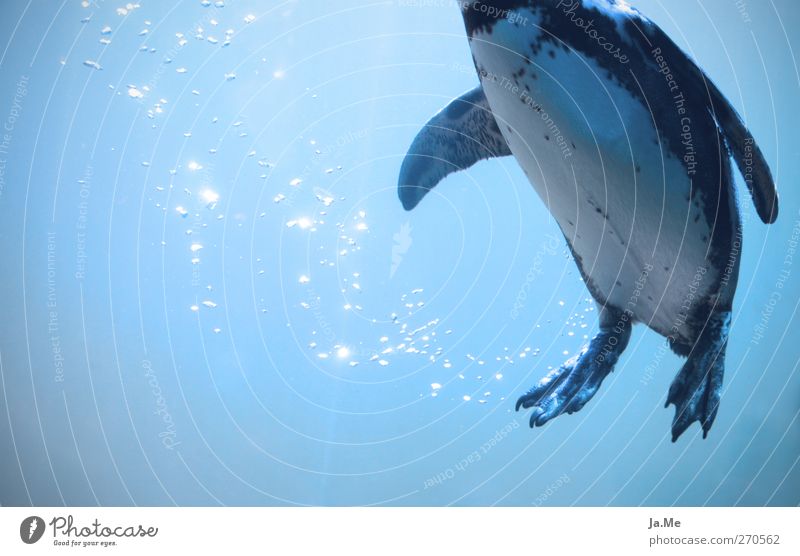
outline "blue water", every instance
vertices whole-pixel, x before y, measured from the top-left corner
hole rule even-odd
[[[460,16],[454,4],[364,1],[202,2],[33,2],[4,0],[0,22],[0,120],[5,127],[0,153],[0,246],[4,261],[0,281],[4,311],[0,326],[0,504],[43,505],[797,505],[800,501],[800,316],[800,258],[791,256],[800,223],[799,5],[792,0],[754,2],[641,0],[634,3],[695,57],[746,118],[774,171],[781,196],[781,218],[772,227],[761,224],[737,176],[747,225],[721,411],[707,441],[695,425],[674,445],[668,433],[674,409],[663,409],[669,384],[682,363],[655,333],[639,326],[616,370],[585,409],[532,431],[513,407],[517,396],[576,351],[596,328],[596,311],[554,222],[511,157],[487,162],[449,178],[412,213],[404,213],[394,190],[401,159],[420,126],[448,100],[477,84]]]

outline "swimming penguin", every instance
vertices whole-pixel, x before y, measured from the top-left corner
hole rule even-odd
[[[772,224],[778,215],[778,199],[770,170],[758,146],[733,107],[706,75],[660,28],[623,0],[497,0],[459,2],[480,84],[453,101],[433,117],[414,139],[399,173],[399,198],[409,211],[446,176],[484,159],[513,155],[561,229],[587,288],[599,306],[599,332],[579,353],[548,374],[516,402],[516,408],[532,408],[530,426],[541,426],[560,414],[577,412],[592,398],[628,344],[633,323],[642,323],[666,338],[673,352],[688,359],[670,386],[666,404],[677,407],[672,426],[673,443],[695,421],[701,423],[704,439],[716,418],[723,379],[725,354],[741,255],[741,219],[730,161],[731,156],[744,176],[759,218]]]

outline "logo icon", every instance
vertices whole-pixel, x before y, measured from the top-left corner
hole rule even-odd
[[[45,531],[45,521],[40,517],[34,515],[23,520],[20,526],[20,536],[22,541],[27,544],[33,544],[40,540]]]
[[[45,528],[44,521],[41,517],[34,515],[30,517],[25,517],[19,527],[19,536],[25,544],[32,544],[41,539]]]
[[[403,260],[403,256],[407,253],[413,242],[411,234],[412,229],[409,222],[402,224],[398,232],[392,235],[394,243],[392,247],[391,255],[392,255],[390,275],[390,280],[394,276],[396,272]]]

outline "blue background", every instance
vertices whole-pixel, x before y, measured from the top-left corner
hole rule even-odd
[[[707,441],[694,425],[676,445],[668,438],[673,409],[663,409],[667,388],[681,364],[658,335],[639,326],[616,370],[585,410],[532,431],[512,404],[538,377],[576,352],[595,328],[596,312],[554,222],[512,159],[488,161],[447,179],[412,213],[404,213],[395,193],[396,177],[403,154],[421,125],[447,101],[477,84],[459,11],[449,2],[290,1],[175,2],[32,2],[5,0],[0,11],[0,123],[6,126],[0,201],[3,318],[0,322],[0,502],[4,505],[363,505],[797,505],[800,501],[799,260],[786,260],[800,221],[797,181],[800,175],[798,35],[800,6],[792,0],[754,2],[641,0],[635,4],[696,58],[744,116],[774,170],[781,195],[781,218],[769,228],[759,221],[737,175],[747,225],[721,411]],[[777,286],[783,270],[791,273],[783,288]]]

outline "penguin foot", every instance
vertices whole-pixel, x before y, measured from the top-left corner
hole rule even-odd
[[[580,353],[570,359],[557,369],[550,372],[543,378],[526,394],[520,397],[515,405],[518,412],[521,407],[533,409],[530,419],[530,427],[542,426],[552,419],[564,413],[571,414],[578,411],[595,395],[603,380],[613,369],[619,357],[627,345],[631,332],[631,319],[625,314],[605,307],[601,309],[600,331]]]
[[[597,365],[590,357],[586,357],[589,348],[584,348],[580,354],[570,359],[557,369],[550,372],[543,378],[526,394],[520,397],[515,405],[518,412],[520,408],[534,408],[530,418],[530,427],[542,426],[555,417],[564,413],[570,414],[578,411],[594,396],[603,380],[610,370],[606,367]]]
[[[731,313],[727,312],[711,316],[702,335],[692,348],[688,359],[674,380],[669,391],[666,406],[675,405],[676,411],[672,426],[672,441],[675,442],[688,428],[696,420],[702,425],[703,438],[707,437],[709,431],[716,417],[720,401],[724,372],[724,361]]]

